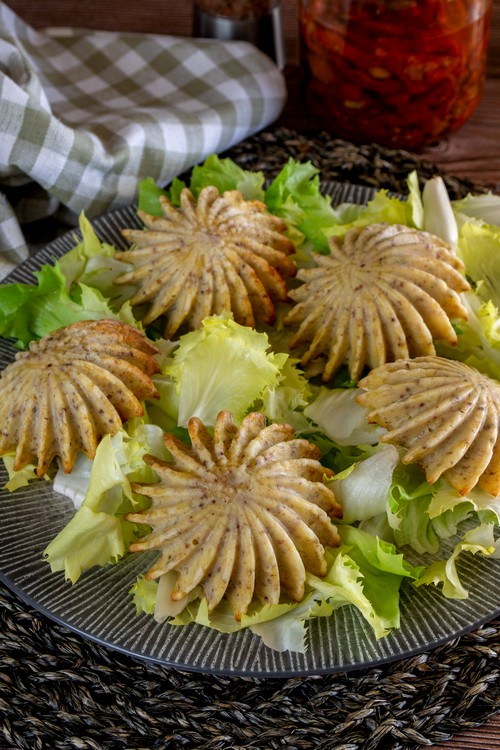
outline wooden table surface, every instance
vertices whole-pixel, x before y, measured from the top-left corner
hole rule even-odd
[[[468,178],[500,195],[500,0],[493,0],[493,12],[486,84],[482,100],[473,116],[460,130],[419,152],[418,156],[447,170],[450,174]],[[75,26],[98,29],[114,29],[190,36],[191,31],[192,7],[190,2],[142,0],[136,3],[117,0],[6,0],[6,4],[33,26],[39,28],[50,26]],[[287,57],[286,75],[289,93],[288,101],[279,122],[284,126],[303,131],[315,129],[301,100],[301,92],[298,86],[298,33],[296,0],[283,0],[282,5]],[[479,727],[460,732],[443,745],[432,745],[433,750],[500,750],[500,714]]]

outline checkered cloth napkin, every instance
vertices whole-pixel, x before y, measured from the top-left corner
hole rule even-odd
[[[163,185],[210,154],[218,153],[271,124],[280,114],[286,96],[283,76],[269,58],[247,42],[226,42],[166,36],[65,29],[40,32],[32,29],[0,1],[0,278],[29,253],[21,227],[26,223],[64,209],[75,218],[82,210],[91,218],[117,206],[134,202],[138,181],[148,175]]]

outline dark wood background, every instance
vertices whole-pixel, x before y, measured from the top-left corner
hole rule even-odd
[[[113,0],[7,0],[6,4],[35,27],[70,25],[89,28],[112,29],[181,35],[191,35],[192,3],[178,0],[142,0],[138,2]],[[488,75],[482,100],[474,115],[461,130],[425,149],[420,155],[427,160],[440,165],[452,174],[467,177],[500,193],[500,0],[493,0],[493,17],[489,50]],[[298,32],[296,0],[282,0],[284,26],[288,64],[285,71],[290,91],[289,101],[280,122],[284,125],[300,130],[310,129],[313,125],[308,119],[307,112],[300,99],[300,89],[297,85],[298,69]]]

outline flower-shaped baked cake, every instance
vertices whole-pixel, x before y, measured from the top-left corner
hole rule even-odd
[[[189,421],[190,448],[168,433],[163,439],[173,458],[173,463],[163,462],[150,456],[144,458],[160,479],[157,484],[134,484],[134,490],[151,498],[152,508],[127,515],[128,520],[153,527],[150,534],[130,547],[131,552],[157,549],[161,555],[146,575],[146,579],[155,579],[173,569],[178,575],[171,599],[179,602],[199,585],[211,611],[225,596],[232,607],[235,619],[239,620],[255,597],[260,603],[277,604],[283,591],[296,602],[303,598],[306,570],[321,577],[327,573],[323,545],[337,546],[340,538],[329,516],[339,516],[341,512],[332,491],[322,482],[328,472],[320,463],[318,448],[305,440],[295,438],[293,428],[282,424],[267,425],[263,414],[250,413],[237,428],[230,412],[222,411],[217,417],[213,436],[197,417]]]
[[[449,319],[468,317],[458,294],[470,288],[463,274],[463,264],[443,241],[433,235],[404,226],[378,223],[362,228],[353,228],[342,238],[330,238],[330,255],[314,255],[317,267],[299,270],[297,277],[305,283],[289,293],[295,304],[284,320],[286,324],[298,328],[290,340],[290,348],[305,344],[306,350],[300,362],[305,366],[316,361],[326,383],[343,364],[348,365],[351,379],[357,380],[365,367],[372,368],[397,359],[435,354],[434,339],[456,344],[456,334]]]
[[[160,197],[163,217],[151,216],[140,210],[138,214],[146,230],[123,230],[123,236],[136,247],[115,256],[120,260],[132,264],[134,269],[118,277],[115,283],[137,285],[138,289],[131,301],[132,305],[149,305],[144,322],[149,323],[165,316],[165,338],[171,338],[182,325],[192,330],[197,329],[206,316],[232,311],[235,321],[243,325],[254,326],[256,322],[272,323],[275,315],[274,302],[287,299],[286,278],[296,274],[295,263],[288,257],[294,250],[293,243],[284,235],[285,225],[281,219],[269,213],[265,205],[257,200],[245,200],[240,191],[228,191],[222,194],[213,185],[202,189],[196,202],[189,188],[182,189],[179,208],[173,206],[165,196]]]
[[[476,485],[496,497],[500,492],[500,383],[461,362],[438,357],[423,357],[412,360],[401,360],[376,368],[358,383],[364,391],[357,398],[358,402],[369,409],[368,422],[377,423],[389,431],[381,437],[382,441],[402,446],[408,450],[401,459],[405,463],[416,463],[425,471],[427,480],[431,485],[442,475],[460,494],[465,495]]]
[[[115,320],[83,321],[61,328],[37,341],[31,342],[28,351],[19,353],[0,375],[0,455],[15,451],[14,469],[18,470],[29,463],[37,463],[37,476],[43,476],[54,457],[60,457],[65,473],[71,471],[79,450],[93,459],[99,440],[106,434],[115,434],[125,420],[143,413],[142,400],[159,397],[150,376],[160,370],[155,357],[157,350],[136,328]]]

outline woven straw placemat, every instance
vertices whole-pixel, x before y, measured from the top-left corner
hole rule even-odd
[[[500,621],[495,621],[433,650],[397,662],[343,674],[275,679],[215,676],[184,672],[130,657],[88,641],[33,610],[0,585],[0,749],[35,750],[176,750],[181,748],[205,750],[238,750],[245,748],[264,750],[409,750],[445,740],[461,729],[480,725],[500,709],[499,671]],[[453,198],[479,188],[463,180],[452,178],[408,153],[391,151],[375,146],[355,146],[322,133],[306,136],[279,127],[253,137],[226,153],[245,168],[262,169],[270,178],[291,157],[314,162],[324,178],[404,192],[407,173],[416,168],[422,180],[437,173],[443,176]]]

